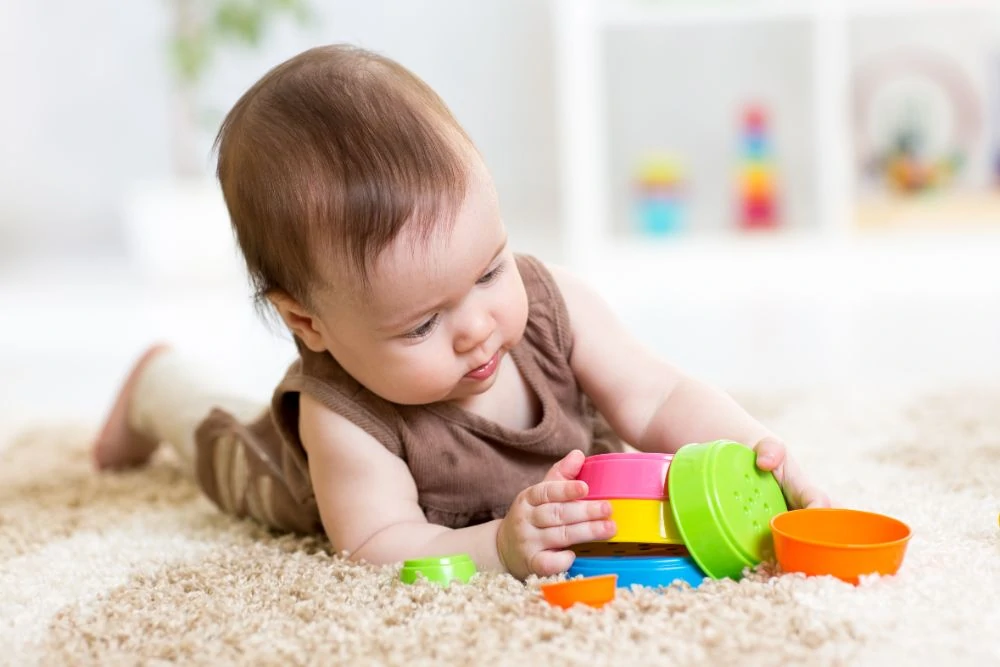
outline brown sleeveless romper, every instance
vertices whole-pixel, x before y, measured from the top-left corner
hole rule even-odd
[[[622,450],[622,444],[578,385],[569,363],[572,344],[567,308],[549,271],[535,257],[517,256],[517,264],[528,296],[529,314],[524,338],[509,354],[542,406],[540,423],[527,430],[512,430],[446,402],[415,407],[393,404],[373,394],[349,376],[329,354],[312,352],[296,340],[301,358],[294,362],[274,393],[270,413],[245,426],[223,410],[214,409],[196,431],[198,481],[208,497],[224,511],[239,517],[250,516],[277,530],[320,533],[322,529],[308,471],[308,460],[298,436],[299,395],[303,392],[359,426],[408,464],[418,491],[418,501],[429,522],[457,529],[504,516],[517,493],[541,480],[552,465],[575,448],[589,455]]]

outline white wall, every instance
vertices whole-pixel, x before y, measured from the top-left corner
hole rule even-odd
[[[164,176],[170,167],[167,105],[169,80],[164,59],[165,0],[4,0],[0,5],[0,127],[5,128],[0,161],[0,256],[38,251],[57,252],[107,248],[119,243],[117,226],[122,197],[132,182]],[[320,22],[304,32],[282,24],[260,53],[227,57],[210,79],[210,103],[220,115],[267,68],[313,44],[350,40],[396,58],[428,80],[448,102],[482,150],[494,173],[507,216],[514,220],[554,219],[556,201],[550,54],[547,3],[530,0],[407,0],[314,0]],[[205,136],[206,167],[210,136]]]
[[[95,0],[82,3],[71,0],[7,0],[0,11],[0,41],[5,52],[0,60],[0,81],[4,81],[0,111],[0,127],[4,128],[0,182],[0,242],[34,246],[69,247],[107,231],[112,224],[118,192],[131,176],[154,173],[167,155],[157,130],[163,125],[163,77],[155,50],[160,3]]]
[[[258,322],[241,287],[143,286],[134,273],[97,255],[115,248],[120,201],[131,183],[166,175],[170,165],[167,124],[167,76],[163,58],[164,0],[0,0],[0,275],[0,376],[23,378],[0,388],[1,431],[13,417],[62,415],[72,408],[91,421],[102,410],[133,355],[151,339],[166,339],[234,370],[242,386],[264,399],[291,356],[291,345]],[[596,282],[638,336],[693,373],[732,388],[787,387],[860,380],[885,382],[989,380],[1000,374],[1000,302],[992,252],[997,243],[967,243],[906,245],[887,262],[881,247],[830,259],[844,275],[819,270],[796,245],[656,248],[665,273],[647,280],[634,266]],[[533,244],[532,222],[555,221],[557,192],[550,22],[547,0],[315,0],[323,22],[304,34],[285,25],[258,55],[227,58],[210,80],[212,105],[221,113],[265,70],[311,44],[347,39],[401,60],[437,88],[480,146],[494,172],[508,220],[521,223],[523,246]],[[671,41],[670,33],[617,37],[609,53],[613,89],[636,97],[619,101],[609,120],[618,144],[611,153],[620,206],[633,151],[652,141],[632,119],[646,115],[670,130],[696,119],[709,141],[679,133],[659,139],[687,142],[682,149],[698,159],[695,176],[703,181],[723,173],[732,158],[729,139],[710,130],[727,124],[726,106],[755,84],[780,103],[796,104],[795,88],[806,86],[808,62],[796,61],[776,74],[783,62],[808,49],[798,36],[764,30],[773,47],[729,70],[740,49],[758,43],[731,26]],[[798,170],[806,171],[808,99],[776,116],[778,151],[793,162],[785,183],[792,211],[806,211],[815,196]],[[858,56],[906,38],[899,26],[873,22],[857,29]],[[954,31],[925,20],[912,35],[960,47],[970,46],[970,26]],[[13,268],[11,256],[32,250],[81,254],[79,261],[53,261]],[[738,85],[721,89],[717,69],[725,69]],[[915,287],[903,281],[918,272],[924,277]],[[702,220],[712,221],[712,210],[702,209]]]
[[[124,197],[135,182],[162,177],[169,171],[168,96],[169,79],[165,59],[167,0],[1,0],[0,5],[0,185],[0,258],[34,252],[92,254],[120,249],[119,218]],[[557,171],[549,1],[536,0],[313,0],[320,20],[304,32],[283,23],[258,54],[229,54],[212,74],[208,87],[216,121],[244,90],[271,66],[313,44],[350,40],[402,61],[439,91],[479,145],[493,171],[515,242],[532,252],[556,233]],[[612,139],[608,177],[614,185],[615,207],[622,219],[629,213],[628,190],[636,156],[646,148],[678,149],[688,161],[697,199],[691,221],[701,227],[719,227],[732,221],[727,176],[736,156],[736,105],[755,96],[773,105],[782,205],[793,225],[814,221],[816,196],[810,174],[813,164],[809,33],[794,26],[726,25],[703,31],[645,29],[609,38],[608,64]],[[953,51],[985,93],[991,70],[1000,66],[984,57],[998,31],[974,16],[941,23],[933,16],[915,20],[869,21],[857,24],[851,34],[855,65],[880,50],[915,41]],[[989,156],[984,142],[972,161],[980,181],[985,180]],[[210,131],[201,147],[209,170]]]

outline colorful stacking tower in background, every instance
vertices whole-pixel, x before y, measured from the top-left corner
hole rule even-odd
[[[740,227],[744,229],[771,229],[778,226],[778,221],[774,171],[767,119],[764,110],[759,107],[751,106],[745,111],[743,121],[741,161],[738,174]]]
[[[639,228],[642,233],[655,236],[671,234],[681,230],[683,223],[683,175],[682,168],[678,160],[668,155],[648,156],[641,164],[637,176],[635,210]]]

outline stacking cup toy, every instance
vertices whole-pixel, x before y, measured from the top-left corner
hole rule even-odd
[[[586,459],[577,478],[588,483],[588,499],[603,499],[608,501],[611,507],[611,518],[616,524],[618,533],[607,541],[623,543],[680,544],[681,538],[672,517],[666,491],[666,480],[672,456],[667,454],[645,453],[617,453],[591,456]]]
[[[588,499],[602,499],[609,503],[611,510],[610,519],[616,523],[617,533],[607,541],[576,546],[574,550],[577,556],[569,572],[570,576],[595,576],[615,573],[619,587],[627,588],[634,584],[656,587],[667,586],[680,579],[696,587],[705,577],[681,546],[682,538],[674,519],[667,492],[667,479],[673,455],[654,453],[616,453],[590,456],[585,461],[577,478],[588,483]]]
[[[644,453],[614,453],[590,456],[586,458],[577,478],[588,483],[588,499],[646,499],[661,500],[666,498],[666,480],[672,456],[668,454]]]
[[[684,547],[675,545],[587,543],[573,548],[577,556],[568,572],[569,577],[581,576],[588,577],[609,574],[617,574],[617,588],[630,588],[633,584],[655,588],[668,586],[677,581],[683,581],[696,588],[706,577],[690,557]]]
[[[574,579],[542,585],[541,590],[544,599],[552,605],[567,609],[578,603],[600,608],[615,598],[616,592],[616,576],[611,574],[579,579]]]
[[[405,561],[399,575],[400,580],[406,584],[413,584],[422,574],[428,581],[447,586],[451,581],[468,582],[477,571],[474,561],[466,554],[457,554],[449,556],[409,560]]]
[[[681,579],[696,587],[707,577],[740,579],[742,571],[774,556],[785,571],[817,575],[832,575],[855,585],[865,573],[895,574],[901,565],[911,533],[907,525],[895,519],[870,512],[840,509],[810,509],[789,511],[781,489],[772,473],[758,469],[754,450],[728,439],[682,446],[673,456],[662,454],[606,454],[587,458],[578,477],[589,484],[588,498],[608,500],[619,532],[607,542],[578,545],[570,576],[616,574],[620,588],[633,585],[664,586]]]
[[[665,500],[631,499],[606,499],[611,507],[610,519],[616,523],[617,533],[608,542],[662,544],[682,544],[682,539],[671,513],[669,501]]]
[[[726,439],[711,442],[686,445],[673,454],[606,454],[587,458],[578,477],[588,483],[588,498],[608,500],[618,531],[607,543],[627,545],[631,548],[680,546],[687,551],[683,554],[645,554],[633,552],[600,556],[586,555],[579,550],[571,574],[616,573],[621,583],[663,586],[680,579],[697,586],[705,577],[740,579],[744,568],[753,567],[773,554],[770,520],[788,509],[774,474],[756,468],[756,452],[741,444]]]
[[[776,558],[786,572],[800,572],[810,575],[831,575],[856,585],[862,575],[877,573],[884,575],[895,575],[902,563],[911,532],[906,524],[893,518],[875,513],[846,509],[815,508],[795,510],[775,516],[771,520]]]
[[[668,478],[668,485],[672,511],[680,533],[695,562],[711,577],[739,579],[744,568],[755,566],[773,554],[770,520],[776,515],[788,510],[780,487],[772,474],[757,468],[755,452],[746,446],[727,440],[710,442],[683,446],[674,456]]]

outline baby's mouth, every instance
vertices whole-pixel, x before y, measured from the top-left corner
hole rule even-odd
[[[497,352],[484,364],[467,373],[465,377],[474,380],[483,380],[489,378],[496,370],[499,360],[499,352]]]

